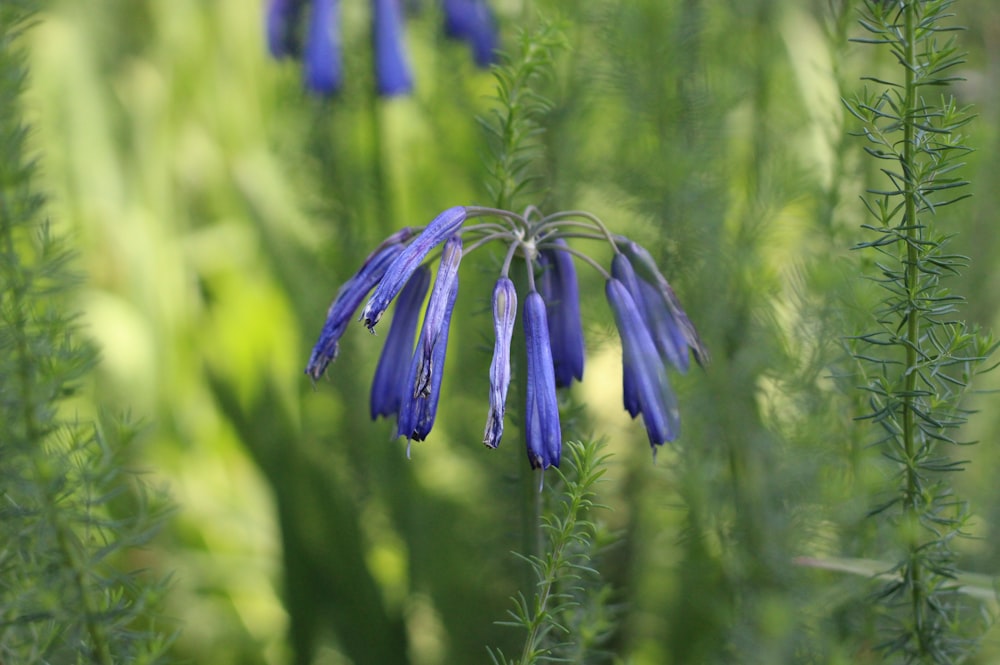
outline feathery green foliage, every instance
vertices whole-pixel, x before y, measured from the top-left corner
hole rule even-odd
[[[602,586],[599,573],[594,567],[598,559],[600,528],[590,513],[598,508],[596,486],[605,473],[608,459],[600,441],[579,442],[571,441],[566,445],[568,473],[555,469],[562,482],[547,491],[552,502],[542,519],[541,525],[545,534],[542,554],[522,557],[530,564],[537,581],[534,591],[527,596],[522,592],[514,599],[515,609],[510,611],[511,619],[500,624],[523,628],[526,634],[520,656],[510,661],[499,650],[490,652],[494,663],[525,665],[542,662],[593,663],[601,640],[606,637],[610,622],[607,587]]]
[[[21,42],[37,8],[31,3],[4,3],[0,8],[0,170],[0,499],[0,661],[7,663],[161,663],[171,630],[156,621],[156,605],[165,585],[136,570],[130,556],[149,541],[164,514],[164,504],[127,468],[128,452],[136,433],[131,425],[107,417],[91,423],[75,417],[70,401],[95,365],[94,349],[82,341],[70,306],[76,280],[70,268],[73,252],[53,234],[44,216],[44,201],[37,189],[36,167],[25,144],[29,131],[19,113],[27,74]]]
[[[902,2],[867,2],[861,24],[870,35],[860,40],[891,51],[898,71],[893,76],[875,73],[866,77],[871,86],[847,106],[861,123],[867,155],[880,161],[885,184],[870,189],[864,201],[873,221],[863,226],[875,236],[857,246],[877,254],[875,280],[884,291],[869,331],[856,338],[853,352],[860,364],[871,413],[862,417],[879,426],[878,447],[895,468],[894,482],[871,512],[897,531],[898,558],[891,571],[897,574],[880,589],[888,626],[879,646],[907,662],[953,663],[967,654],[972,628],[962,617],[963,605],[956,579],[954,539],[962,536],[969,517],[968,505],[956,496],[950,476],[965,467],[956,430],[967,421],[961,398],[995,347],[992,341],[957,318],[957,308],[964,300],[947,289],[946,280],[960,273],[968,259],[948,251],[949,236],[936,225],[936,211],[969,197],[960,170],[969,151],[963,132],[972,116],[944,93],[964,59],[950,22],[952,1],[910,1]]]

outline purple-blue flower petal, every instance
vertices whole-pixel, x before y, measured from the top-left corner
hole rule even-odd
[[[561,454],[561,428],[547,321],[546,306],[540,294],[535,290],[528,294],[524,304],[523,320],[527,354],[527,394],[525,418],[525,434],[528,458],[532,467],[544,469],[551,466],[559,466]]]
[[[647,282],[657,290],[679,329],[686,345],[694,355],[697,362],[701,365],[706,365],[710,359],[708,351],[701,340],[699,334],[681,306],[672,288],[657,266],[655,260],[645,248],[624,236],[615,236],[616,244],[621,251],[625,253],[640,279]]]
[[[584,365],[585,349],[579,302],[579,291],[576,270],[570,253],[555,247],[541,250],[539,257],[543,267],[539,286],[541,294],[547,305],[551,349],[554,363],[556,387],[568,387],[574,379],[582,381]],[[555,243],[561,246],[567,245],[564,239],[555,239]]]
[[[314,347],[305,371],[314,380],[318,380],[338,354],[340,339],[361,303],[371,290],[383,277],[403,249],[399,243],[384,245],[376,252],[367,258],[361,269],[340,288],[328,311],[326,319],[318,340]]]
[[[444,296],[446,304],[442,313],[443,318],[439,320],[432,320],[426,315],[404,385],[397,423],[397,436],[404,436],[408,439],[423,441],[431,431],[436,415],[445,363],[447,344],[451,318],[457,296],[458,285],[457,280],[452,282],[447,293],[439,294],[436,282],[430,300]],[[417,380],[423,360],[423,351],[427,338],[436,338],[431,363],[434,368],[426,391],[417,391]]]
[[[498,27],[494,16],[485,0],[443,0],[444,26],[446,35],[466,42],[471,48],[476,65],[481,68],[486,68],[496,61],[496,51],[499,41]]]
[[[453,207],[441,213],[401,252],[375,290],[362,312],[362,319],[369,330],[373,330],[389,304],[431,250],[445,240],[458,232],[466,218],[466,209],[462,207]]]
[[[623,357],[623,373],[630,377],[629,382],[634,392],[633,398],[638,402],[638,410],[642,415],[651,446],[660,445],[676,438],[679,433],[679,415],[676,400],[667,378],[666,371],[639,309],[624,283],[613,277],[606,284],[606,296],[611,306],[622,343]]]
[[[266,31],[269,51],[274,58],[279,59],[286,57],[292,57],[298,55],[298,45],[296,39],[296,30],[302,7],[302,0],[270,0],[266,14]]]
[[[494,289],[492,301],[495,336],[495,345],[490,370],[490,404],[483,442],[487,447],[496,448],[499,444],[503,433],[504,423],[505,405],[511,377],[510,358],[510,348],[517,308],[517,294],[512,280],[505,276],[498,279]]]
[[[370,413],[373,420],[380,416],[398,415],[409,364],[413,354],[416,330],[424,300],[430,284],[430,270],[426,265],[420,267],[411,277],[400,293],[395,306],[393,317],[375,373],[372,385],[370,401]]]
[[[456,234],[445,242],[433,289],[425,315],[425,336],[421,350],[420,364],[414,387],[415,394],[425,396],[429,393],[434,373],[439,370],[435,366],[436,348],[442,338],[446,344],[447,330],[442,330],[442,324],[445,319],[446,311],[454,307],[454,297],[458,287],[458,271],[462,256],[462,237]]]
[[[411,93],[413,87],[413,80],[409,64],[405,54],[402,33],[403,25],[400,0],[374,0],[373,13],[373,25],[374,59],[377,91],[381,96],[391,96]]]
[[[311,15],[309,19],[303,54],[305,84],[309,90],[322,95],[332,95],[340,89],[342,78],[342,62],[339,31],[340,25],[338,0],[314,0]]]

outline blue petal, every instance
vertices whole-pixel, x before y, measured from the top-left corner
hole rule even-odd
[[[393,318],[373,380],[370,402],[370,413],[373,420],[379,416],[398,415],[410,360],[413,354],[414,340],[422,306],[430,284],[430,269],[426,266],[421,266],[411,277],[400,293],[396,303]]]
[[[309,90],[322,95],[332,95],[340,89],[342,76],[342,65],[340,49],[338,0],[314,0],[312,13],[309,22],[303,54],[305,83]]]
[[[340,288],[328,311],[326,319],[318,340],[314,347],[305,371],[314,380],[318,380],[325,371],[330,362],[336,358],[339,348],[339,341],[360,304],[372,289],[383,277],[396,258],[402,253],[403,249],[399,243],[391,244],[383,244],[377,251],[368,257],[359,271]]]
[[[266,28],[269,51],[274,58],[279,59],[297,55],[298,47],[296,40],[296,29],[302,6],[301,0],[270,0],[266,15]]]
[[[556,387],[568,387],[574,379],[582,381],[584,365],[585,349],[579,302],[579,291],[576,271],[571,254],[557,248],[541,250],[540,257],[543,268],[540,287],[542,296],[547,304],[551,349],[554,360]],[[567,245],[564,239],[553,241],[561,246]]]
[[[433,288],[417,345],[411,360],[406,380],[404,384],[397,425],[397,435],[419,441],[424,440],[431,430],[435,419],[444,369],[450,322],[458,290],[458,281],[447,277],[448,268],[439,267],[438,275]]]
[[[501,277],[495,285],[492,302],[495,336],[495,345],[490,370],[490,406],[483,441],[487,447],[496,448],[500,443],[504,426],[505,405],[511,376],[510,359],[510,348],[517,308],[517,294],[513,282],[507,277]]]
[[[527,356],[527,394],[525,420],[525,434],[528,457],[532,467],[544,469],[551,466],[559,466],[561,454],[561,430],[552,358],[550,346],[545,303],[538,291],[531,291],[525,300],[523,318]]]
[[[686,346],[690,348],[699,364],[705,366],[710,360],[709,354],[694,326],[684,311],[672,288],[661,272],[649,252],[642,246],[623,236],[615,236],[616,244],[621,251],[625,253],[640,279],[650,284],[658,291],[663,302],[680,330]]]
[[[421,361],[414,390],[416,394],[425,395],[429,392],[433,375],[437,369],[434,365],[437,345],[442,332],[441,328],[447,311],[453,307],[454,294],[457,290],[458,271],[462,256],[462,238],[458,235],[454,235],[445,243],[437,273],[434,287],[425,316],[425,328],[427,332],[422,349]]]
[[[615,277],[606,283],[606,296],[612,308],[622,342],[623,356],[623,373],[627,375],[644,422],[651,445],[661,445],[676,438],[679,433],[679,415],[676,400],[668,381],[665,368],[660,359],[654,343],[643,320],[638,307],[624,284]]]
[[[487,68],[496,61],[496,50],[499,42],[499,38],[496,20],[485,0],[444,0],[443,5],[445,35],[465,42],[471,47],[476,65],[482,68]]]
[[[380,282],[363,310],[362,319],[369,330],[373,329],[395,296],[431,250],[446,239],[458,232],[467,217],[465,207],[453,207],[441,213],[402,251],[387,272],[385,278]]]
[[[402,18],[399,0],[374,0],[373,13],[374,30],[373,30],[376,85],[378,93],[383,96],[391,96],[411,93],[413,86],[413,82],[409,64],[405,55],[402,34]]]

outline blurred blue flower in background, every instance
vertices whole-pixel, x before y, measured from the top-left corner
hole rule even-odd
[[[303,60],[304,84],[308,90],[322,96],[329,96],[338,92],[342,86],[343,68],[340,31],[340,0],[269,0],[265,15],[266,36],[269,51],[275,59],[292,58]],[[400,0],[371,0],[372,38],[375,83],[378,94],[385,97],[409,94],[413,89],[414,81],[404,42],[403,8]],[[485,0],[442,0],[445,34],[468,43],[477,66],[488,67],[495,59],[495,50],[499,42],[497,23]]]
[[[613,235],[597,217],[577,210],[543,216],[532,207],[523,215],[490,207],[453,207],[441,213],[422,230],[404,229],[386,239],[337,293],[305,371],[316,381],[336,356],[337,342],[367,295],[360,319],[372,332],[394,299],[398,301],[372,388],[371,416],[397,417],[397,435],[411,441],[425,439],[433,427],[440,393],[450,322],[458,291],[458,273],[463,257],[492,242],[505,245],[505,256],[492,297],[496,340],[490,370],[489,408],[483,442],[490,448],[498,447],[502,436],[506,397],[511,377],[510,348],[518,301],[515,285],[508,275],[515,255],[525,260],[528,291],[522,310],[527,365],[524,429],[528,458],[532,467],[543,469],[560,464],[562,440],[557,390],[583,377],[584,343],[575,260],[593,267],[606,279],[605,292],[622,342],[624,407],[633,418],[641,415],[653,450],[680,435],[679,407],[667,377],[668,365],[686,372],[690,352],[703,365],[709,357],[696,331],[648,251],[626,237]],[[573,239],[605,241],[614,252],[610,271],[568,243]],[[415,348],[413,341],[429,278],[427,262],[440,261]]]
[[[483,68],[488,67],[496,60],[496,51],[499,41],[496,20],[485,0],[442,0],[442,7],[444,15],[444,28],[446,36],[463,41],[470,46],[476,65]]]

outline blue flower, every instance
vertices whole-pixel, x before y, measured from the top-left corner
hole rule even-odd
[[[584,347],[575,259],[591,266],[606,278],[606,293],[622,343],[624,408],[634,417],[641,415],[652,449],[678,437],[680,424],[677,401],[667,378],[668,364],[686,372],[691,351],[699,362],[707,361],[707,353],[692,325],[648,252],[628,239],[612,235],[600,220],[587,212],[571,211],[545,215],[531,206],[525,214],[474,206],[448,208],[419,232],[406,227],[383,241],[337,294],[305,371],[316,380],[337,355],[339,339],[365,297],[369,296],[360,318],[371,332],[397,295],[395,314],[375,374],[371,392],[371,417],[396,415],[396,433],[411,442],[425,440],[433,426],[441,393],[451,319],[457,299],[459,271],[466,255],[491,242],[507,246],[492,300],[495,341],[490,371],[489,409],[483,439],[485,446],[496,449],[502,439],[507,398],[511,377],[511,344],[519,297],[508,274],[515,257],[525,261],[530,291],[521,306],[526,347],[524,433],[529,463],[538,470],[560,465],[562,438],[557,390],[583,378]],[[566,238],[607,240],[614,251],[610,272],[585,253],[568,246]],[[428,257],[439,262],[415,347],[413,341],[429,285]],[[466,224],[477,217],[491,217],[492,221]]]
[[[658,352],[638,306],[624,283],[613,277],[606,282],[606,296],[611,306],[622,343],[624,382],[626,387],[625,404],[631,414],[641,413],[650,443],[654,447],[675,439],[679,433],[679,416],[676,399],[669,385],[664,364],[660,360]]]
[[[566,247],[566,240],[559,238],[553,241],[558,247],[542,249],[539,255],[539,262],[543,267],[539,286],[540,292],[547,306],[550,342],[554,363],[556,387],[568,387],[574,379],[582,380],[583,374],[585,350],[579,302],[579,292],[576,271],[570,252],[560,249]]]
[[[402,18],[399,0],[374,0],[373,9],[373,33],[376,85],[378,93],[383,96],[392,96],[410,93],[413,88],[413,81],[409,65],[404,50],[402,35]]]
[[[645,248],[623,236],[616,236],[616,245],[628,258],[640,279],[653,287],[657,294],[652,300],[660,307],[665,307],[679,330],[679,337],[683,339],[683,344],[690,349],[698,363],[703,366],[709,362],[709,354],[695,328],[681,306],[672,288],[657,266],[655,261]]]
[[[561,452],[561,429],[545,302],[537,291],[531,291],[526,298],[524,305],[523,318],[527,357],[527,393],[524,431],[529,461],[532,467],[544,469],[553,466],[559,467]]]
[[[373,380],[370,401],[370,413],[373,420],[380,416],[398,416],[401,400],[402,390],[407,374],[408,366],[413,354],[415,334],[423,303],[430,285],[430,269],[424,264],[411,277],[400,293],[395,306],[393,318]]]
[[[450,322],[458,291],[457,269],[462,247],[460,236],[455,235],[446,243],[445,252],[439,266],[416,348],[412,357],[403,390],[397,423],[397,436],[403,436],[410,440],[423,441],[429,433],[434,423],[444,369]]]
[[[309,22],[303,51],[305,84],[308,89],[322,95],[331,95],[340,90],[342,79],[342,62],[340,49],[338,0],[313,0],[312,12]]]
[[[495,344],[490,370],[490,404],[483,442],[488,447],[495,448],[499,445],[503,431],[506,400],[511,377],[510,356],[510,348],[517,308],[517,296],[514,284],[508,277],[502,276],[496,283],[492,298],[495,339]]]
[[[432,377],[436,370],[435,361],[437,357],[436,348],[440,340],[446,342],[447,330],[442,331],[440,323],[451,314],[445,314],[445,309],[451,309],[454,305],[452,293],[457,293],[458,281],[458,271],[462,257],[462,240],[460,235],[454,235],[445,243],[436,276],[434,289],[425,314],[425,320],[431,323],[425,327],[426,335],[424,339],[415,389],[415,394],[425,395],[429,393]],[[448,294],[448,299],[440,295],[435,298],[435,294]]]
[[[270,0],[267,11],[266,20],[266,27],[268,47],[271,54],[274,58],[279,59],[298,55],[299,47],[296,37],[296,31],[302,8],[302,0]]]
[[[496,59],[496,51],[499,41],[496,20],[485,0],[443,0],[444,26],[446,35],[465,42],[470,46],[476,65],[482,68],[489,67]]]
[[[313,350],[305,371],[314,381],[319,379],[325,371],[330,362],[336,358],[339,348],[339,342],[349,322],[364,299],[376,284],[380,282],[390,266],[403,250],[401,243],[408,235],[399,231],[376,249],[365,261],[359,271],[340,288],[328,311],[326,319],[318,340]]]
[[[389,304],[431,250],[449,237],[457,233],[466,219],[466,209],[462,207],[453,207],[439,214],[399,255],[389,268],[384,278],[380,282],[363,310],[362,319],[369,330],[373,330]]]

